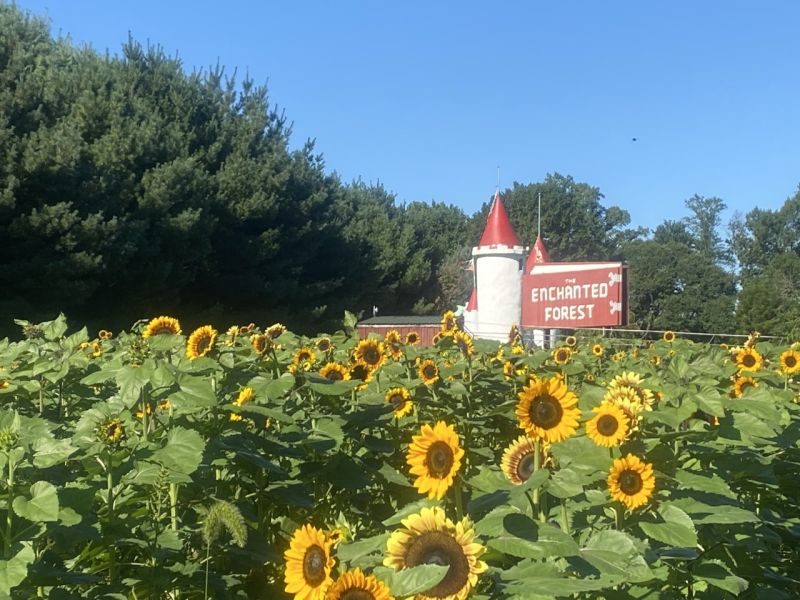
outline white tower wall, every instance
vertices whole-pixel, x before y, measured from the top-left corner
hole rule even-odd
[[[508,334],[512,325],[521,323],[522,280],[523,268],[525,262],[525,248],[516,246],[512,248],[490,248],[482,247],[474,248],[475,266],[477,288],[478,320],[475,335],[481,338],[504,342],[508,341]]]

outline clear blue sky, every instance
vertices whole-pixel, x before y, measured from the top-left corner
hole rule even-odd
[[[695,194],[721,197],[729,207],[726,218],[736,209],[779,208],[800,184],[800,70],[800,2],[680,1],[418,1],[214,1],[18,0],[20,6],[51,17],[53,33],[69,33],[74,41],[116,53],[128,36],[162,45],[168,54],[178,54],[188,71],[218,63],[269,85],[270,97],[294,123],[293,146],[314,137],[330,171],[336,170],[344,180],[381,181],[401,201],[445,201],[472,213],[494,192],[497,165],[501,166],[501,187],[543,180],[546,173],[559,172],[602,189],[606,206],[616,204],[630,211],[633,224],[652,228],[664,220],[686,216],[684,200]]]

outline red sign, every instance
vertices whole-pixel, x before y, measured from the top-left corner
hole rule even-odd
[[[528,328],[563,328],[570,329],[627,325],[628,300],[627,279],[627,267],[619,262],[603,263],[549,263],[535,264],[527,274],[523,275],[522,326]]]

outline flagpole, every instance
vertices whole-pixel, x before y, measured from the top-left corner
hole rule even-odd
[[[541,192],[539,192],[538,197],[538,216],[537,225],[538,229],[537,233],[537,237],[541,237]]]

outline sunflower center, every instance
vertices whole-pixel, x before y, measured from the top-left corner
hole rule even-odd
[[[619,428],[619,424],[616,418],[612,415],[602,415],[597,422],[597,429],[600,434],[606,437],[613,436]]]
[[[322,584],[326,577],[325,570],[327,559],[324,549],[315,544],[308,548],[304,557],[303,564],[303,575],[306,583],[312,587],[316,587]]]
[[[112,423],[106,428],[106,432],[105,433],[108,438],[112,438],[116,436],[119,427],[116,423]]]
[[[530,418],[533,424],[544,429],[551,429],[557,426],[561,421],[563,414],[563,410],[557,399],[546,393],[535,398],[530,410]]]
[[[429,364],[430,365],[426,365],[423,369],[423,374],[426,379],[431,379],[435,377],[436,375],[436,369],[435,365]]]
[[[791,355],[785,357],[784,361],[786,368],[792,369],[793,368],[797,365],[797,358]]]
[[[370,592],[361,588],[351,588],[344,591],[339,597],[340,600],[375,600],[375,596]]]
[[[162,326],[155,330],[152,335],[170,334],[174,334],[174,330],[171,327],[167,326]]]
[[[364,350],[363,355],[365,362],[372,365],[377,364],[380,360],[380,353],[374,347],[369,347]]]
[[[409,335],[407,338],[407,343],[409,344],[413,344],[417,342],[417,336],[413,335]]]
[[[742,359],[742,363],[744,366],[749,368],[755,366],[756,362],[756,360],[754,356],[750,354],[746,354]]]
[[[624,470],[619,477],[619,485],[622,492],[627,495],[634,495],[640,492],[643,487],[643,480],[638,472],[631,470]]]
[[[404,406],[405,402],[403,395],[398,393],[391,396],[389,400],[395,410],[399,409]]]
[[[359,365],[354,368],[351,372],[351,377],[359,380],[364,381],[368,375],[367,369]]]
[[[452,319],[448,318],[445,322],[445,329],[449,331],[455,327],[455,321]]]
[[[318,344],[318,349],[321,351],[325,352],[330,348],[330,344],[326,341],[320,341]]]
[[[568,356],[567,352],[562,350],[558,352],[556,357],[558,361],[562,362],[567,360]]]
[[[203,337],[196,343],[197,354],[202,355],[207,351],[210,346],[211,339],[208,337]]]
[[[454,453],[448,444],[442,441],[437,441],[431,445],[426,454],[426,463],[430,475],[437,478],[444,478],[449,474],[454,463]]]
[[[517,467],[517,475],[520,480],[527,481],[533,473],[534,469],[534,452],[529,452],[521,458]]]
[[[445,598],[457,594],[469,581],[470,566],[463,549],[459,543],[451,536],[439,531],[431,531],[422,534],[409,546],[404,561],[409,568],[423,564],[433,564],[449,567],[444,579],[435,586],[421,593],[430,598]]]
[[[742,391],[749,387],[755,387],[752,381],[742,381],[740,385],[740,390]]]
[[[326,374],[327,379],[332,380],[338,381],[339,380],[343,380],[343,377],[341,373],[335,370],[333,370]]]

